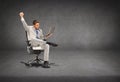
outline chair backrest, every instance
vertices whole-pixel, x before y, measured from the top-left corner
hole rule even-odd
[[[28,39],[27,31],[25,31],[26,36],[26,40],[27,46],[31,46],[30,42],[29,44],[30,41]]]

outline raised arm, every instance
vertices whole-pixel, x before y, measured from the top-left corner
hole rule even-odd
[[[23,26],[27,32],[28,30],[28,26],[24,18],[24,13],[22,12],[20,12],[19,15],[21,19],[21,21],[23,25]]]

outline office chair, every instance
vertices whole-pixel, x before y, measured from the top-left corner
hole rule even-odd
[[[27,63],[24,63],[26,66],[41,66],[43,63],[45,61],[43,59],[39,58],[39,56],[41,54],[41,52],[44,52],[44,49],[42,49],[40,46],[35,47],[31,46],[30,41],[28,39],[27,31],[25,31],[25,34],[26,34],[26,39],[27,40],[26,43],[27,43],[27,51],[29,54],[35,54],[36,56],[35,59],[30,60]],[[22,63],[23,63],[23,62]]]
[[[31,46],[30,41],[28,39],[27,30],[26,32],[25,30],[26,38],[27,42],[26,40],[27,46],[27,52],[30,54],[35,54],[36,55],[35,59],[30,60],[26,63],[24,62],[20,62],[23,63],[27,66],[42,66],[42,65],[44,61],[43,59],[39,58],[39,56],[43,51],[44,53],[44,49],[41,49],[43,48],[39,46],[35,47]],[[47,44],[48,44],[54,47],[57,47],[58,45],[54,43],[50,42],[48,42],[45,40]],[[55,65],[55,63],[49,63],[49,65]]]

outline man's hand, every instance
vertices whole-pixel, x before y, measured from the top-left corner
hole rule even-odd
[[[45,37],[45,39],[46,39],[50,38],[53,34],[52,33],[48,33]]]
[[[21,12],[19,13],[20,17],[23,17],[25,15],[23,14],[25,13]]]

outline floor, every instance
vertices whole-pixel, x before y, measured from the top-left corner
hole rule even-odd
[[[69,81],[71,82],[75,81],[82,82],[120,82],[120,52],[116,51],[102,51],[104,50],[99,51],[95,51],[69,50],[51,50],[50,55],[50,62],[56,64],[52,65],[51,64],[51,68],[47,69],[41,67],[28,67],[21,63],[21,61],[27,62],[29,60],[34,58],[36,56],[34,55],[29,55],[26,50],[21,50],[19,51],[0,51],[0,82],[38,82],[42,81],[43,82],[50,81],[54,82],[58,81],[63,82]],[[41,53],[40,57],[43,58],[43,56]]]

